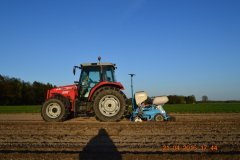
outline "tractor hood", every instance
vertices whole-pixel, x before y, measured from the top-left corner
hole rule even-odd
[[[52,90],[48,90],[47,97],[47,99],[52,97],[57,94],[65,96],[70,96],[70,94],[76,94],[74,95],[78,94],[77,91],[77,85],[75,84],[71,85],[61,86],[51,89]]]
[[[77,89],[77,85],[75,84],[71,85],[61,86],[51,89],[53,90],[60,91],[67,91]]]

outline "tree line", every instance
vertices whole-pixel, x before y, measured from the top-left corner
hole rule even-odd
[[[194,95],[186,96],[173,95],[169,95],[168,98],[169,100],[167,104],[194,104],[196,103],[196,99]]]
[[[49,83],[45,84],[40,82],[34,81],[33,83],[25,82],[17,78],[12,78],[0,74],[0,105],[38,105],[43,103],[46,97],[47,91],[48,90],[54,87],[56,87]]]

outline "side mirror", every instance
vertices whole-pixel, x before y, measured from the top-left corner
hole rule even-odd
[[[80,67],[78,66],[74,66],[73,68],[73,72],[74,76],[76,72],[76,68],[80,69]]]
[[[74,65],[73,69],[73,73],[75,76],[76,71],[76,67]]]

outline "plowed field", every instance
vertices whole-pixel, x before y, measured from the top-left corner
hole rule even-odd
[[[48,123],[41,120],[40,114],[0,114],[0,159],[64,159],[68,160],[91,159],[183,159],[240,159],[240,113],[229,113],[227,114],[171,114],[176,118],[176,122],[150,122],[134,123],[124,119],[120,122],[108,123],[95,121],[95,118],[87,118],[81,117],[58,123]]]

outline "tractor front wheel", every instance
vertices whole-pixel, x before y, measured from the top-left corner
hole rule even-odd
[[[123,116],[126,108],[126,97],[122,91],[121,91],[117,88],[111,88],[105,87],[105,88],[98,90],[94,97],[93,98],[93,108],[97,119],[101,121],[109,122],[112,121],[116,121],[120,120]]]
[[[57,99],[50,99],[48,100],[43,104],[41,112],[42,117],[45,121],[52,122],[57,122],[65,120],[66,114],[66,110],[63,102]]]

